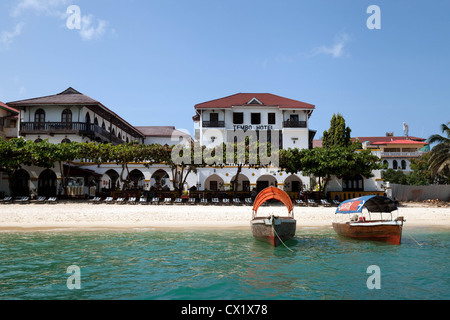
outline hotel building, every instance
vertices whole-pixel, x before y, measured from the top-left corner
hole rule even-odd
[[[234,142],[238,133],[255,134],[258,140],[265,135],[274,145],[278,144],[280,149],[297,148],[301,149],[312,148],[316,131],[309,128],[309,119],[315,109],[315,105],[267,93],[241,93],[201,103],[194,106],[194,138],[172,126],[148,126],[134,127],[101,103],[71,88],[58,94],[7,103],[3,109],[7,109],[10,122],[16,125],[15,134],[31,141],[47,140],[52,143],[70,142],[70,141],[120,144],[133,141],[146,144],[174,145],[182,141],[189,143],[193,140],[198,141],[202,146],[213,147],[225,142]],[[71,196],[93,196],[100,193],[105,194],[123,187],[120,178],[122,168],[114,163],[93,164],[80,162],[71,168],[71,178],[69,192]],[[276,186],[297,197],[299,190],[309,190],[311,177],[300,174],[288,174],[273,166],[256,169],[244,165],[237,180],[237,191],[249,193],[253,189],[261,190],[269,186]],[[188,176],[184,189],[214,192],[224,192],[232,190],[236,177],[238,166],[233,163],[225,166],[200,168]],[[60,188],[61,173],[56,166],[51,169],[32,167],[25,167],[17,173],[16,181],[20,181],[16,195],[28,195],[32,190],[36,195],[55,196]],[[146,193],[152,190],[173,190],[173,180],[171,168],[164,164],[158,164],[148,167],[143,163],[128,164],[132,190]],[[381,191],[382,180],[377,172],[375,178],[367,179],[360,177],[365,182],[336,181],[329,184],[329,191],[339,192],[348,189],[362,191]],[[7,182],[3,173],[3,183],[0,183],[0,193],[9,194]]]

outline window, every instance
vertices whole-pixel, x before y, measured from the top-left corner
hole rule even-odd
[[[293,123],[297,123],[299,120],[299,116],[297,115],[290,115],[290,122]]]
[[[343,191],[363,191],[364,189],[364,184],[363,177],[359,174],[352,177],[347,177],[343,179]]]
[[[275,113],[268,113],[268,124],[271,125],[275,125],[276,123],[276,118]]]
[[[60,142],[63,144],[67,143],[71,143],[71,140],[67,138],[64,139]]]
[[[393,163],[393,169],[396,169],[394,170],[398,169],[398,164],[397,160],[394,160]]]
[[[406,170],[407,165],[405,160],[402,160],[401,163],[401,168],[402,170]]]
[[[35,116],[35,122],[38,123],[44,123],[45,121],[45,111],[42,109],[40,109],[36,111]]]
[[[234,112],[233,115],[233,123],[236,124],[243,124],[244,122],[244,114],[241,112]]]
[[[210,122],[212,122],[217,123],[218,121],[218,113],[210,113]]]
[[[71,123],[72,121],[72,111],[68,109],[66,109],[62,112],[61,121],[61,122],[66,123]]]
[[[261,124],[261,114],[259,113],[251,113],[251,124],[254,125]]]

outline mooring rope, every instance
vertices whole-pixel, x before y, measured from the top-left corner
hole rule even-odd
[[[282,240],[279,236],[274,227],[274,221],[272,218],[272,228],[275,234],[280,241],[286,248],[292,252],[295,252],[287,246]]]

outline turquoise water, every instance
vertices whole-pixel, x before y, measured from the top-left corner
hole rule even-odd
[[[273,248],[252,238],[250,230],[164,231],[151,230],[139,231],[36,232],[28,233],[0,233],[0,299],[76,299],[205,300],[333,299],[450,299],[449,248],[450,232],[427,229],[404,229],[403,244],[396,246],[373,242],[361,242],[338,237],[331,228],[302,228],[297,233],[297,237],[287,243],[290,249],[283,247]],[[72,274],[67,273],[67,268],[73,265],[79,266],[81,289],[68,290],[67,280]],[[366,272],[370,265],[378,265],[381,289],[368,290],[367,281],[371,274]]]

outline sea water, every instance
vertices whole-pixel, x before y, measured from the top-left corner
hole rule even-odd
[[[144,230],[112,231],[4,232],[0,233],[0,299],[31,299],[36,300],[59,299],[70,300],[74,299],[193,300],[211,300],[372,299],[450,299],[449,251],[450,231],[418,228],[404,229],[403,242],[398,246],[369,241],[350,240],[336,235],[331,228],[299,228],[295,239],[286,242],[286,246],[274,248],[253,238],[249,229],[235,230],[195,230],[179,231]]]

